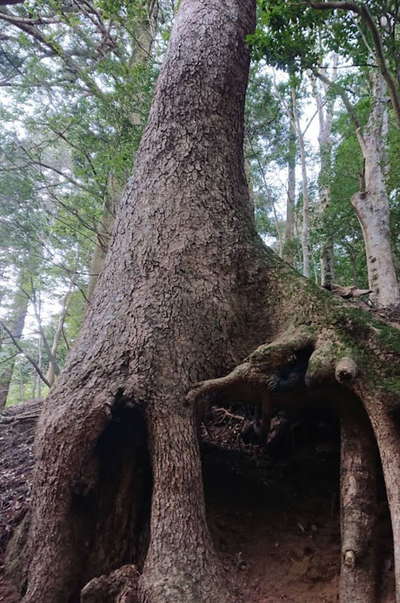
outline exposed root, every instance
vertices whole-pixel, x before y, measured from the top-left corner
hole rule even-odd
[[[344,603],[373,603],[376,599],[378,569],[377,564],[377,491],[378,473],[377,450],[372,429],[365,412],[359,407],[346,404],[342,407],[341,426],[341,524],[342,560],[340,582],[340,600]]]
[[[355,286],[343,286],[333,283],[330,290],[335,294],[345,299],[356,298],[364,296],[369,294],[374,291],[370,289],[360,289]]]
[[[279,338],[268,344],[261,345],[227,375],[222,377],[199,382],[187,393],[187,402],[193,404],[203,397],[214,394],[218,396],[218,401],[235,402],[258,402],[269,392],[276,391],[279,386],[282,368],[295,364],[297,359],[297,353],[313,345],[314,341],[313,330],[308,327],[304,326],[297,329],[288,331]]]
[[[91,580],[81,591],[81,603],[137,603],[137,589],[139,574],[137,568],[133,565],[125,565],[107,575],[102,575]]]
[[[241,415],[239,415],[229,412],[227,409],[223,408],[214,408],[213,411],[213,415],[217,418],[217,422],[226,419],[231,419],[237,421],[242,422],[246,419]]]

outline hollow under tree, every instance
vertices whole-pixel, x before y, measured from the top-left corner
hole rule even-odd
[[[282,372],[299,358],[308,358],[305,379],[293,395],[312,396],[319,392],[336,403],[344,425],[342,486],[344,513],[342,524],[343,552],[342,601],[353,600],[368,581],[371,602],[375,591],[366,567],[373,563],[365,551],[374,533],[373,483],[376,466],[372,449],[376,440],[384,474],[393,527],[398,599],[400,590],[400,437],[398,427],[400,333],[315,287],[266,248],[254,230],[243,166],[243,108],[249,60],[245,37],[255,26],[255,0],[182,0],[136,163],[134,175],[118,209],[111,245],[82,332],[61,375],[46,402],[38,425],[32,511],[22,558],[27,571],[23,581],[24,603],[59,603],[78,600],[170,602],[237,601],[226,582],[207,527],[196,422],[201,408],[212,395],[219,401],[262,400],[266,411],[281,400],[274,390]],[[349,474],[359,488],[359,495],[348,489]],[[359,437],[354,426],[361,415]],[[151,494],[150,509],[144,503]],[[18,539],[25,542],[22,527]]]

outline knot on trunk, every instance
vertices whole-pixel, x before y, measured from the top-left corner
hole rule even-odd
[[[344,553],[343,558],[343,562],[346,567],[350,569],[354,569],[356,562],[356,556],[354,551],[352,550],[346,550]]]
[[[354,380],[357,375],[358,370],[356,362],[350,357],[344,357],[339,360],[336,366],[335,372],[335,376],[337,381],[342,384],[347,384]]]

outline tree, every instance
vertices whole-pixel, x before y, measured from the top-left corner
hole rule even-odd
[[[315,78],[313,78],[313,91],[317,106],[319,121],[319,134],[318,138],[319,146],[320,163],[319,184],[319,206],[322,222],[327,222],[326,218],[329,213],[329,208],[331,203],[332,137],[331,133],[334,107],[334,98],[328,98],[328,87],[322,92]],[[321,246],[320,262],[321,264],[321,285],[326,288],[331,289],[334,278],[334,243],[332,235],[329,232],[329,228],[325,228],[326,234]],[[333,61],[333,82],[336,76],[338,57],[335,55]]]
[[[362,127],[355,111],[350,102],[344,89],[339,87],[341,96],[355,127],[357,137],[363,157],[364,164],[360,180],[360,190],[352,196],[351,202],[354,207],[362,229],[365,245],[369,285],[373,294],[372,298],[379,305],[386,308],[399,308],[400,292],[392,248],[390,232],[390,209],[386,183],[387,171],[387,149],[388,117],[385,81],[378,70],[370,74],[372,91],[371,98],[372,105],[366,126]],[[320,78],[329,84],[329,80],[324,74],[319,73]]]
[[[397,579],[400,572],[399,462],[400,440],[396,424],[398,410],[400,337],[398,331],[330,296],[297,273],[262,244],[254,229],[243,166],[243,111],[249,56],[244,37],[254,28],[255,3],[244,0],[183,0],[137,157],[134,176],[118,209],[112,242],[81,335],[44,407],[38,428],[33,510],[23,559],[29,570],[24,583],[24,603],[76,600],[82,588],[82,601],[135,600],[156,602],[233,601],[207,529],[196,422],[209,395],[221,400],[263,401],[266,418],[272,403],[279,404],[280,371],[306,359],[306,376],[295,386],[295,395],[320,395],[353,412],[341,418],[349,426],[363,417],[362,441],[368,450],[371,432],[361,401],[370,419],[380,453],[392,517]],[[357,511],[374,494],[358,480],[359,473],[343,472],[342,489],[347,492],[349,474],[364,495],[352,502],[352,521],[343,521],[347,573],[343,572],[343,592],[348,592],[348,573],[358,589],[360,573],[367,580],[363,555],[371,519]],[[354,430],[342,442],[349,459],[356,459],[357,449],[350,446]],[[376,471],[368,454],[362,476]],[[145,506],[151,489],[151,508]]]
[[[19,287],[22,284],[18,283],[18,289],[14,296],[11,313],[9,320],[9,327],[14,338],[18,341],[21,339],[27,313],[29,301],[27,295],[22,292]],[[0,374],[0,408],[2,409],[6,404],[8,394],[13,373],[15,360],[15,352],[13,349],[10,353],[10,346],[7,346],[6,355],[10,357],[9,361],[7,362],[3,359]],[[23,280],[23,275],[20,275],[20,280]],[[6,334],[5,334],[4,340],[8,339]],[[2,341],[2,347],[4,348],[4,341]]]
[[[400,96],[399,91],[400,79],[398,49],[398,3],[389,1],[382,2],[372,2],[372,12],[365,2],[344,2],[338,1],[308,2],[313,8],[325,10],[343,10],[358,16],[370,36],[373,55],[378,69],[383,79],[385,80],[396,119],[398,127],[400,127]]]
[[[387,115],[387,103],[384,99],[387,87],[396,118],[398,118],[398,83],[395,75],[397,68],[397,42],[398,17],[395,6],[390,2],[371,2],[371,11],[363,3],[349,2],[305,2],[301,0],[287,4],[281,0],[272,0],[268,3],[260,0],[264,27],[253,38],[258,53],[264,52],[276,64],[299,70],[310,69],[332,90],[340,89],[328,80],[321,65],[324,54],[328,51],[339,51],[346,56],[355,64],[362,65],[371,67],[369,74],[374,81],[370,91],[372,107],[368,124],[364,127],[345,98],[346,91],[340,96],[353,117],[365,162],[365,177],[358,195],[354,195],[351,200],[360,222],[364,238],[370,287],[375,305],[388,309],[397,309],[399,305],[399,287],[391,244],[389,201],[385,184],[385,146]],[[330,249],[333,242],[322,239],[323,272],[321,277],[324,283],[326,268],[330,273]],[[321,163],[326,163],[327,145],[323,144],[321,148]],[[382,36],[377,29],[380,17],[382,21]],[[343,9],[334,15],[332,9]],[[360,22],[354,19],[354,13],[360,17]],[[315,11],[311,8],[328,9]],[[327,207],[323,214],[328,217]],[[321,19],[325,19],[323,28]]]

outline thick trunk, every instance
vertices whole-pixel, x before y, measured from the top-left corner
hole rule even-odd
[[[45,405],[38,432],[38,459],[34,481],[35,500],[29,546],[35,553],[30,564],[26,602],[68,601],[92,575],[86,561],[88,544],[94,539],[96,515],[92,506],[101,483],[101,463],[97,441],[123,405],[145,406],[148,419],[153,472],[153,492],[149,547],[140,591],[143,601],[228,601],[205,522],[198,449],[191,408],[185,408],[185,395],[192,381],[218,373],[244,355],[265,331],[264,317],[257,299],[258,273],[256,235],[251,218],[243,164],[243,108],[249,58],[244,39],[254,25],[255,5],[246,1],[187,0],[182,3],[136,164],[135,176],[118,208],[113,240],[79,340]],[[120,539],[113,539],[114,561],[126,562],[126,549]],[[141,504],[140,490],[131,487],[125,511]],[[108,558],[96,571],[106,573],[112,569]],[[256,316],[262,320],[254,330],[247,327]],[[243,289],[250,292],[250,305]]]
[[[81,588],[91,580],[83,596],[100,584],[91,578],[104,574],[123,591],[136,592],[137,566],[141,572],[138,588],[139,601],[189,603],[237,601],[228,590],[206,524],[195,416],[209,402],[207,395],[216,395],[219,402],[264,402],[263,415],[268,418],[274,397],[293,388],[304,397],[318,389],[329,395],[334,380],[348,385],[362,398],[370,416],[376,412],[362,396],[361,384],[383,382],[379,397],[387,413],[393,376],[398,376],[399,362],[393,350],[400,344],[397,332],[312,285],[264,246],[253,228],[243,164],[243,114],[249,55],[244,39],[254,28],[255,2],[240,0],[182,0],[145,132],[139,149],[134,176],[118,208],[111,245],[79,339],[44,406],[37,432],[32,519],[26,551],[29,569],[24,603],[61,603],[78,599]],[[383,461],[397,547],[399,541],[398,494],[390,484],[390,471]],[[383,441],[386,426],[376,414],[372,425]],[[400,446],[393,439],[392,458],[399,460]],[[392,477],[400,478],[393,460]],[[360,373],[357,369],[356,354],[361,354]],[[151,486],[151,507],[146,506]]]
[[[23,331],[29,303],[28,297],[25,294],[18,290],[15,295],[13,304],[12,315],[8,323],[8,327],[16,340],[20,341]],[[0,371],[0,409],[4,408],[6,404],[10,386],[13,375],[15,363],[15,358],[13,358],[4,364]]]
[[[355,209],[362,228],[366,251],[369,285],[373,292],[372,299],[378,306],[387,307],[398,307],[400,303],[400,295],[399,284],[396,274],[390,237],[389,210],[389,205],[385,179],[387,129],[388,125],[387,100],[385,82],[378,72],[373,75],[373,107],[364,133],[359,137],[364,159],[364,189],[352,196],[352,204]]]

